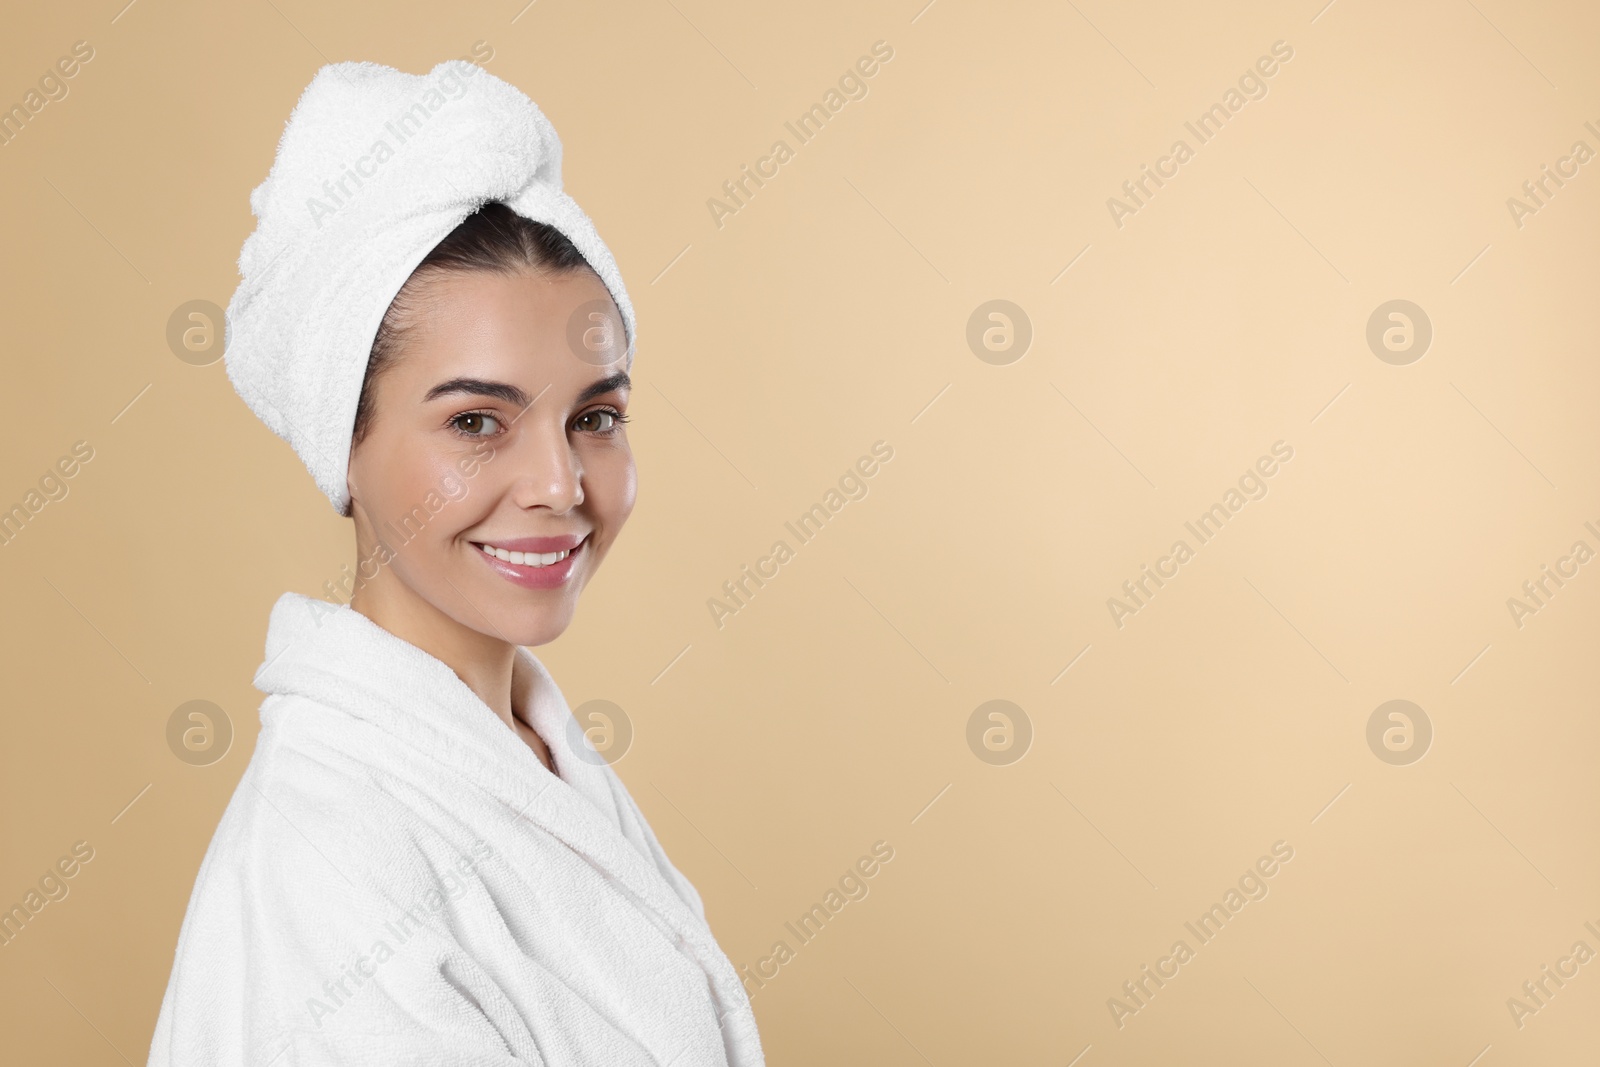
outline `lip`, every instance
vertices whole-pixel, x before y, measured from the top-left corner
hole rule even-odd
[[[506,580],[521,587],[531,589],[550,589],[563,585],[574,570],[576,563],[583,555],[587,542],[587,534],[582,537],[538,538],[525,538],[500,542],[472,542],[472,554],[482,560]],[[568,555],[558,563],[542,567],[514,564],[494,557],[476,548],[479,543],[509,551],[546,552],[568,551]]]

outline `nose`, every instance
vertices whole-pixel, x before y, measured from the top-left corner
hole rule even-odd
[[[521,420],[524,430],[511,457],[517,471],[513,494],[519,508],[547,507],[556,514],[564,514],[581,505],[584,499],[582,462],[567,437],[564,424],[550,419],[535,419],[535,409],[530,409]]]

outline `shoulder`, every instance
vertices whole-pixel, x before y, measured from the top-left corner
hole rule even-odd
[[[352,752],[364,751],[359,745],[324,743],[326,730],[364,729],[366,724],[330,721],[321,705],[298,697],[284,697],[262,712],[267,725],[219,821],[196,880],[192,907],[208,907],[230,914],[249,912],[280,935],[298,931],[312,938],[355,914],[368,916],[395,899],[414,899],[441,884],[445,867],[459,867],[460,852],[472,853],[472,843],[446,839],[406,787]],[[394,743],[375,730],[360,742],[368,747]]]
[[[297,742],[284,730],[267,729],[219,820],[197,875],[181,927],[162,1013],[165,1038],[176,1048],[246,1047],[300,1030],[322,1032],[324,1018],[355,994],[350,978],[367,972],[377,945],[392,995],[409,988],[407,1009],[450,1002],[450,990],[437,985],[440,961],[463,956],[447,911],[453,899],[469,891],[471,865],[485,858],[470,833],[445,834],[425,812],[406,805],[382,776],[333,750]],[[382,995],[367,993],[352,1020],[389,1003]],[[273,713],[294,712],[282,703]],[[388,963],[402,941],[407,947]]]

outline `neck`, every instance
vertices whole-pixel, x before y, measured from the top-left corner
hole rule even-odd
[[[387,566],[378,575],[355,590],[349,605],[380,627],[443,662],[510,728],[515,731],[513,704],[514,673],[518,659],[516,646],[496,636],[485,634],[454,619],[399,580]]]

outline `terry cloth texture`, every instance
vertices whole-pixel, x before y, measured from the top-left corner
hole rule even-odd
[[[583,738],[561,692],[536,656],[518,647],[512,707],[549,745],[557,775],[445,664],[351,609],[286,591],[274,605],[257,686],[264,694],[258,743],[202,861],[184,918],[148,1061],[151,1067],[297,1067],[338,1064],[347,1067],[761,1067],[765,1061],[746,991],[707,924],[701,897],[671,862],[614,769]]]

